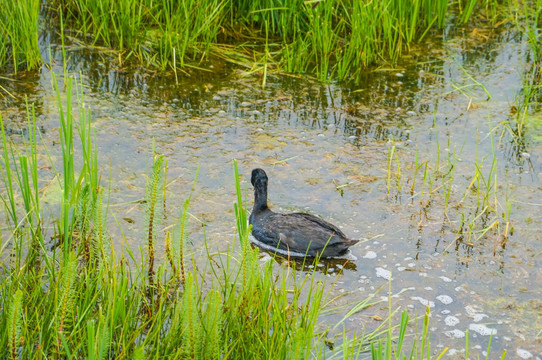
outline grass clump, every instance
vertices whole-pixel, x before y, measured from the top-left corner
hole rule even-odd
[[[40,0],[22,0],[18,1],[6,0],[0,0],[0,70],[10,68],[16,73],[25,69],[30,70],[37,69],[41,64],[41,55],[38,43],[39,30],[38,23],[40,8]]]
[[[121,0],[50,0],[45,3],[52,11],[46,12],[50,16],[59,15],[62,37],[66,34],[91,46],[100,46],[118,50],[116,58],[122,67],[128,60],[159,70],[183,71],[187,67],[205,67],[210,56],[236,64],[261,74],[263,87],[269,74],[295,73],[313,76],[322,81],[347,80],[360,81],[362,73],[370,66],[394,65],[416,42],[420,43],[431,29],[441,29],[451,24],[477,26],[479,18],[490,20],[495,26],[508,22],[514,23],[526,36],[533,49],[533,54],[539,57],[540,42],[537,35],[540,24],[540,0],[520,4],[512,0],[501,3],[494,1],[479,2],[475,0],[452,2],[445,0],[394,0],[372,1],[333,0],[319,1],[287,0],[240,1],[224,0]],[[15,71],[25,64],[28,69],[37,68],[41,59],[38,46],[38,18],[40,2],[36,0],[13,1],[1,0],[7,10],[1,15],[0,34],[0,69],[11,57]]]
[[[76,105],[71,93],[81,91],[70,79],[65,79],[65,93],[57,86],[62,162],[58,167],[49,157],[50,165],[60,170],[49,182],[40,176],[34,111],[28,111],[30,135],[27,144],[20,149],[11,144],[5,133],[1,115],[2,145],[0,196],[2,200],[7,227],[2,228],[0,251],[0,358],[86,358],[93,359],[116,358],[188,358],[207,359],[232,358],[324,358],[329,351],[324,344],[325,333],[317,323],[325,303],[330,301],[324,286],[311,273],[299,274],[289,267],[277,268],[272,261],[261,265],[258,250],[251,247],[248,238],[249,232],[237,174],[238,201],[235,206],[239,237],[227,251],[218,253],[208,249],[204,259],[196,262],[193,254],[186,245],[190,196],[185,202],[172,234],[160,232],[157,225],[164,220],[160,213],[163,203],[166,161],[161,155],[155,155],[146,193],[147,214],[146,237],[140,260],[127,248],[117,255],[113,251],[113,241],[107,232],[107,204],[103,203],[103,189],[100,180],[96,149],[91,140],[90,113],[81,101]],[[40,205],[47,187],[57,181],[61,192],[57,204],[60,215],[49,227],[43,218]],[[375,333],[343,340],[353,349],[367,346]],[[167,262],[156,261],[155,244],[166,241]]]
[[[248,68],[263,75],[263,86],[268,73],[311,73],[321,81],[342,80],[360,80],[361,72],[371,65],[393,64],[416,42],[421,42],[431,28],[442,28],[449,22],[468,23],[476,13],[491,14],[507,6],[488,1],[483,7],[476,1],[450,3],[446,0],[418,0],[406,2],[402,0],[368,1],[331,0],[310,2],[299,0],[276,1],[186,0],[181,1],[163,0],[130,0],[116,1],[94,0],[51,0],[51,6],[63,13],[69,27],[78,29],[81,35],[92,35],[94,43],[120,50],[119,61],[134,58],[148,66],[177,71],[186,66],[201,66],[203,60],[211,55]],[[496,23],[498,16],[493,14]]]

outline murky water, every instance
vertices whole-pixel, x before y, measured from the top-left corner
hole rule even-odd
[[[339,277],[332,293],[343,294],[340,303],[353,304],[382,287],[379,296],[386,297],[390,277],[392,294],[403,292],[392,300],[392,308],[408,309],[412,315],[421,315],[429,305],[432,313],[432,346],[436,351],[450,345],[449,357],[454,359],[465,346],[465,330],[470,330],[471,355],[483,354],[492,333],[492,355],[506,348],[513,358],[541,357],[542,303],[542,196],[542,150],[540,127],[530,126],[523,137],[515,136],[514,108],[522,90],[522,75],[529,72],[528,44],[514,31],[474,31],[447,30],[444,37],[433,37],[419,49],[415,48],[396,69],[369,72],[361,85],[338,84],[324,85],[313,81],[271,76],[262,91],[260,78],[224,64],[212,64],[214,73],[190,72],[177,79],[142,70],[128,70],[104,54],[69,47],[68,69],[85,84],[85,101],[90,109],[105,180],[111,176],[110,212],[122,226],[124,238],[113,220],[110,227],[118,247],[144,248],[144,208],[138,201],[144,197],[145,176],[149,171],[153,147],[168,158],[168,224],[174,221],[200,167],[191,205],[191,214],[204,223],[209,248],[218,250],[235,241],[233,159],[238,160],[249,209],[252,205],[250,170],[262,166],[269,174],[269,201],[274,211],[309,211],[339,225],[349,237],[368,239],[351,248],[353,259],[346,266],[342,260],[321,267],[320,277]],[[43,138],[54,160],[60,156],[55,95],[51,86],[51,70],[61,75],[61,54],[53,36],[43,38],[44,52],[53,65],[12,82],[0,78],[0,84],[17,98],[2,93],[0,109],[14,142],[22,141],[26,124],[24,96],[35,105]],[[372,315],[386,315],[387,302],[354,315],[346,324],[350,329],[373,328],[379,324]],[[196,253],[203,251],[203,233],[199,221],[192,219],[191,243]],[[540,125],[541,108],[533,106],[531,113]],[[54,209],[56,204],[53,194],[44,200]],[[44,177],[52,170],[43,167]]]

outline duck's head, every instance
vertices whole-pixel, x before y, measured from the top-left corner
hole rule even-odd
[[[259,168],[257,168],[252,170],[251,181],[251,182],[254,187],[258,186],[267,185],[268,178],[264,170]]]

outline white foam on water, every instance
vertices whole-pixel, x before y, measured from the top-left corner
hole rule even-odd
[[[475,331],[477,333],[483,336],[486,336],[493,335],[497,334],[497,330],[495,329],[490,328],[483,324],[470,324],[469,326],[469,330]]]
[[[453,316],[449,315],[451,316],[447,316],[444,321],[447,326],[452,326],[450,327],[457,325],[460,321],[457,317]]]
[[[450,349],[446,352],[447,356],[455,356],[457,354],[458,350],[456,349],[452,349],[454,348]]]
[[[525,359],[529,359],[533,357],[532,353],[526,350],[518,348],[516,351],[516,353],[520,358]]]
[[[452,282],[452,279],[449,278],[445,276],[440,276],[439,278],[445,282]]]
[[[453,300],[450,296],[446,295],[439,295],[435,298],[445,305],[451,304],[453,301]]]
[[[471,318],[476,322],[478,322],[482,320],[484,318],[489,316],[487,315],[482,313],[478,313],[478,309],[477,311],[473,306],[469,305],[468,304],[465,308],[467,315]]]
[[[427,306],[429,306],[431,308],[435,307],[435,303],[432,301],[419,297],[415,296],[417,297],[411,297],[412,300],[419,301],[422,305]]]
[[[390,280],[391,276],[391,271],[385,269],[381,267],[378,267],[374,270],[376,270],[376,276],[379,277],[383,278],[387,280]]]
[[[444,332],[445,335],[451,338],[458,338],[456,339],[464,338],[466,333],[458,329],[454,329],[452,330],[451,330]]]
[[[368,251],[363,258],[368,259],[373,259],[377,257],[377,256],[376,252],[372,251]]]

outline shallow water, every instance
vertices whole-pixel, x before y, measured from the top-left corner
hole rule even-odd
[[[465,330],[470,332],[471,355],[483,354],[492,333],[492,355],[506,349],[512,358],[542,357],[538,334],[542,327],[542,242],[541,227],[542,151],[540,127],[530,127],[521,139],[512,135],[516,127],[512,113],[522,89],[522,75],[529,70],[528,44],[514,31],[483,30],[486,37],[474,37],[472,30],[448,30],[444,36],[433,36],[420,48],[414,48],[395,69],[368,72],[361,85],[321,83],[285,77],[268,77],[265,91],[260,86],[261,78],[225,64],[211,64],[214,73],[192,73],[176,78],[136,69],[127,70],[106,55],[69,46],[68,70],[84,82],[85,103],[90,108],[104,179],[111,177],[110,213],[120,222],[125,239],[112,219],[110,228],[118,247],[144,248],[144,207],[139,201],[144,198],[145,176],[149,171],[153,146],[168,159],[167,225],[175,220],[200,168],[191,203],[191,213],[204,224],[208,247],[220,251],[236,240],[233,204],[236,198],[231,159],[237,159],[249,209],[252,203],[249,171],[260,166],[268,172],[270,204],[275,211],[308,211],[336,224],[350,237],[368,239],[352,247],[350,261],[338,260],[316,266],[321,277],[338,278],[332,293],[345,295],[338,302],[351,305],[382,287],[378,295],[386,298],[389,278],[393,295],[391,306],[409,310],[412,315],[423,315],[426,305],[432,308],[432,347],[436,351],[450,345],[449,357],[454,358],[465,346]],[[35,104],[40,130],[53,159],[60,161],[55,93],[51,89],[51,70],[45,67],[39,72],[22,76],[16,82],[0,81],[17,99],[3,94],[0,110],[14,142],[24,141],[26,122],[24,96]],[[386,316],[389,306],[385,303],[352,316],[347,323],[348,329],[374,328],[379,324],[372,315]],[[51,45],[52,71],[62,74],[61,54],[53,36],[42,38],[44,50]],[[202,224],[193,218],[190,239],[196,255],[204,251]],[[53,185],[43,198],[54,215],[58,206]],[[533,106],[530,114],[540,122],[541,108]],[[506,244],[501,245],[506,222],[510,222]],[[477,217],[486,205],[496,211]],[[423,180],[425,164],[432,182]],[[50,175],[51,168],[40,169],[44,176]],[[482,236],[483,228],[499,223],[493,227]],[[483,84],[489,95],[471,79]],[[279,259],[277,263],[285,266],[290,263]],[[272,259],[262,251],[263,260]],[[336,321],[333,315],[323,321]]]

